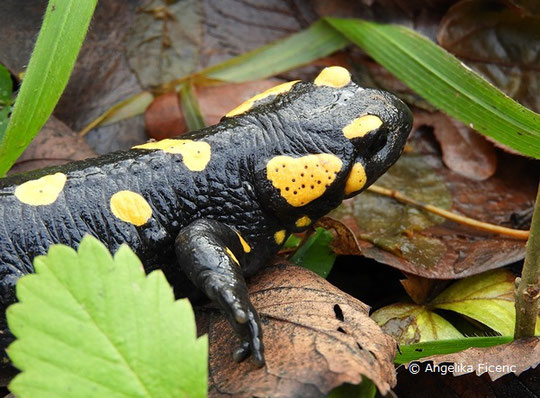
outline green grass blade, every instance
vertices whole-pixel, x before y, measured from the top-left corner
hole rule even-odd
[[[41,29],[18,96],[16,100],[10,121],[0,142],[0,175],[4,175],[45,123],[52,112],[67,83],[85,35],[96,4],[97,0],[57,0],[49,2]]]
[[[192,85],[191,81],[187,81],[180,90],[180,97],[182,109],[186,122],[189,131],[193,131],[201,129],[206,127],[203,116],[201,112],[197,98]]]
[[[480,132],[528,156],[540,158],[540,116],[514,101],[464,65],[456,58],[426,38],[403,26],[379,24],[362,20],[354,19],[328,18],[329,23],[415,91],[437,107]]]
[[[460,351],[473,347],[488,347],[508,343],[513,340],[512,336],[496,336],[492,337],[470,337],[462,339],[443,340],[426,342],[408,345],[401,345],[398,353],[395,359],[395,363],[402,364],[420,359],[428,356],[454,353]]]
[[[210,79],[237,83],[266,78],[303,65],[330,54],[346,46],[349,41],[324,21],[318,21],[305,30],[294,34],[284,39],[280,40],[201,71],[198,74]]]

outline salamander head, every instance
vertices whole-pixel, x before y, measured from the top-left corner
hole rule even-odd
[[[385,172],[400,157],[412,124],[412,115],[407,106],[394,95],[380,90],[362,88],[352,81],[349,71],[341,67],[330,67],[324,69],[313,82],[289,82],[276,87],[253,98],[229,113],[228,117],[243,113],[264,121],[264,126],[274,126],[273,140],[277,141],[273,147],[264,152],[256,169],[256,188],[260,198],[292,231],[304,229],[313,221],[334,208],[345,198],[352,197],[366,188]]]

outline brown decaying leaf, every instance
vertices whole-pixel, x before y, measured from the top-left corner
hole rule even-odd
[[[453,363],[457,365],[452,372],[454,376],[475,372],[477,376],[487,372],[493,381],[509,373],[513,373],[518,376],[523,372],[531,368],[533,369],[537,367],[540,361],[540,337],[532,337],[534,338],[516,340],[506,344],[491,347],[479,348],[470,348],[466,350],[452,354],[438,355],[423,358],[416,362],[426,362],[431,361],[435,365],[446,363]]]
[[[399,280],[400,282],[409,296],[415,303],[420,305],[426,303],[429,298],[433,295],[433,291],[438,288],[435,280],[431,279],[424,278],[419,276],[406,273],[406,279]]]
[[[495,381],[491,380],[487,374],[480,376],[471,373],[457,377],[447,373],[426,371],[427,364],[423,363],[418,374],[413,374],[403,366],[398,369],[398,383],[394,391],[399,398],[455,398],[459,397],[470,398],[538,398],[537,393],[540,389],[540,381],[538,369],[526,371],[519,376],[508,374]]]
[[[284,81],[277,79],[269,79],[239,84],[230,84],[215,86],[210,86],[196,87],[196,93],[198,102],[205,121],[206,125],[210,126],[218,123],[224,115],[246,100],[257,94],[277,85]],[[158,96],[147,109],[145,113],[145,123],[148,136],[157,140],[173,137],[187,132],[187,127],[184,115],[183,115],[177,93],[173,92]]]
[[[447,221],[428,218],[433,222],[423,226],[410,224],[410,220],[418,219],[422,212],[400,204],[391,199],[378,196],[374,199],[365,196],[374,195],[367,192],[345,202],[341,207],[331,214],[350,228],[358,238],[359,248],[363,255],[406,272],[428,278],[443,279],[461,278],[506,265],[524,258],[525,245],[523,241],[492,235]],[[501,154],[497,173],[487,180],[479,182],[462,177],[442,165],[437,148],[426,134],[414,133],[411,142],[416,152],[405,155],[415,157],[418,162],[400,160],[399,173],[389,178],[385,175],[376,183],[384,186],[384,181],[392,183],[388,188],[395,189],[427,203],[431,203],[429,196],[434,183],[423,186],[421,181],[431,173],[441,178],[451,197],[451,211],[482,221],[504,226],[511,226],[512,215],[533,206],[539,175],[538,163],[509,155]],[[377,228],[393,224],[403,222],[390,233],[402,230],[401,234],[388,236],[377,232]],[[403,171],[403,167],[417,167],[416,162],[424,165],[432,171],[410,168]],[[399,214],[409,214],[404,221],[398,221]],[[377,207],[364,208],[366,203],[376,203]],[[401,176],[412,173],[414,178],[410,180]],[[388,247],[387,242],[397,241],[396,246]],[[406,255],[412,250],[417,252],[413,257]],[[376,218],[375,228],[369,223]],[[437,195],[432,197],[439,200]]]
[[[80,160],[96,156],[88,144],[64,124],[53,116],[48,121],[36,137],[26,149],[11,169],[9,174],[18,173],[26,171],[65,163],[76,160]]]
[[[186,123],[180,107],[180,103],[178,93],[172,92],[161,95],[155,98],[153,102],[149,105],[144,114],[145,122],[145,126],[148,136],[156,140],[160,140],[179,135],[187,131]]]
[[[197,87],[196,92],[200,107],[207,125],[217,124],[224,115],[242,103],[255,95],[284,82],[279,79],[268,79],[266,80],[261,80],[239,84],[230,84],[218,86]]]
[[[352,231],[343,223],[331,217],[323,217],[317,221],[316,227],[321,227],[331,231],[334,237],[330,246],[336,255],[362,255],[362,254],[358,240]]]
[[[540,26],[538,15],[527,14],[524,9],[517,7],[509,2],[485,0],[468,0],[459,2],[450,8],[440,23],[437,39],[441,46],[465,61],[469,66],[481,74],[511,97],[525,106],[537,112],[540,110],[540,98],[538,94],[540,87],[540,76],[539,72],[540,54],[538,44],[540,40]],[[533,4],[538,2],[522,2]]]
[[[445,165],[452,170],[461,175],[471,179],[481,181],[490,177],[495,173],[497,166],[497,157],[493,145],[484,138],[469,127],[458,121],[440,112],[430,113],[418,111],[414,113],[414,125],[416,128],[422,125],[428,125],[433,127],[433,132],[441,147],[442,153],[442,159]]]
[[[239,397],[286,397],[297,396],[322,397],[333,388],[344,383],[358,384],[364,375],[372,380],[383,395],[395,385],[395,372],[393,362],[396,346],[394,340],[383,332],[368,316],[368,307],[304,268],[285,264],[269,266],[249,283],[250,297],[262,320],[265,346],[266,366],[258,370],[249,359],[239,364],[234,363],[231,357],[233,350],[238,343],[225,319],[216,311],[207,307],[198,313],[198,333],[208,333],[210,349],[209,358],[209,397],[228,395]]]

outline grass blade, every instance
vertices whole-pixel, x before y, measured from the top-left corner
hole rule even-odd
[[[528,156],[540,158],[540,116],[514,101],[474,72],[462,64],[458,59],[416,32],[402,26],[394,25],[386,25],[355,19],[327,18],[329,23],[415,91],[435,106],[487,136]]]
[[[318,21],[305,30],[294,34],[282,40],[277,41],[245,54],[235,57],[217,65],[204,69],[197,74],[209,79],[237,83],[266,78],[309,63],[315,60],[328,55],[346,46],[349,41],[324,21]]]
[[[204,119],[199,106],[198,100],[194,91],[191,81],[187,81],[180,90],[180,97],[182,109],[186,122],[189,131],[193,131],[201,129],[206,127]]]
[[[454,353],[460,351],[473,347],[488,347],[508,343],[512,341],[512,336],[495,336],[493,337],[470,337],[462,339],[444,340],[426,342],[408,345],[401,345],[399,352],[395,359],[395,363],[402,364],[429,356]]]
[[[84,38],[97,1],[93,0],[82,1],[76,0],[56,0],[49,2],[43,23],[18,96],[15,102],[11,118],[4,134],[0,139],[0,175],[4,175],[45,123],[52,112],[67,83]]]

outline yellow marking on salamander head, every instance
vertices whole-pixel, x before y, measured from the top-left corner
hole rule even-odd
[[[360,191],[364,186],[366,184],[367,178],[364,167],[361,163],[355,163],[352,168],[345,185],[345,194],[348,195],[354,192]]]
[[[254,103],[270,96],[276,95],[290,91],[294,84],[295,84],[300,80],[295,80],[297,81],[293,81],[280,84],[252,97],[241,104],[226,114],[226,117],[231,117],[245,113],[253,107]]]
[[[314,80],[314,84],[318,86],[328,86],[336,88],[344,87],[351,82],[351,77],[350,72],[346,69],[342,67],[338,66],[325,67]]]
[[[250,246],[244,239],[237,231],[235,231],[239,239],[245,253],[249,253],[251,251],[251,247]]]
[[[286,231],[284,230],[278,230],[274,235],[275,242],[279,245],[280,245],[284,242],[286,235]]]
[[[190,171],[203,171],[210,160],[211,154],[211,148],[209,144],[202,141],[198,141],[178,139],[166,139],[135,146],[131,149],[160,150],[173,154],[181,154],[183,157],[183,162]]]
[[[354,119],[353,121],[343,128],[343,134],[349,139],[361,137],[378,128],[383,124],[382,120],[378,117],[374,115],[367,115]]]
[[[136,226],[142,226],[151,218],[152,210],[149,204],[140,194],[127,190],[123,190],[115,193],[110,199],[110,209],[115,216],[125,222],[131,223]]]
[[[275,188],[279,190],[280,195],[291,205],[295,207],[303,206],[320,197],[333,182],[337,174],[342,169],[342,161],[336,156],[332,154],[313,154],[296,158],[288,156],[277,156],[273,158],[266,165],[267,177],[272,183]]]
[[[307,216],[303,216],[296,221],[295,225],[300,228],[309,226],[311,224],[312,220]]]
[[[238,260],[232,251],[227,247],[226,246],[225,250],[227,253],[238,266],[240,266],[240,264]]]
[[[52,175],[47,175],[37,179],[28,181],[17,187],[14,192],[15,197],[21,202],[33,206],[48,205],[53,203],[57,200],[65,185],[67,177],[64,173],[56,173]]]

